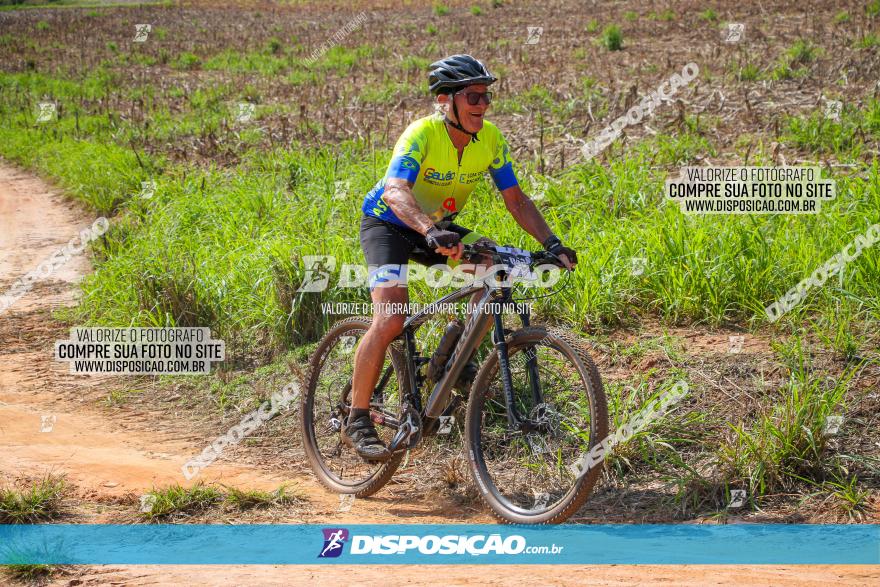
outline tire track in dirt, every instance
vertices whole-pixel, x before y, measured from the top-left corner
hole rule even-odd
[[[51,316],[52,310],[75,302],[78,281],[91,269],[87,257],[80,254],[43,280],[0,317],[0,468],[6,475],[39,475],[44,472],[62,473],[79,489],[110,497],[143,492],[154,486],[185,481],[179,468],[195,452],[192,447],[133,430],[120,434],[120,425],[84,405],[77,405],[68,398],[88,396],[92,388],[109,384],[112,378],[70,375],[65,364],[54,363],[52,342],[46,336],[59,328]],[[30,271],[90,224],[93,219],[64,200],[62,196],[39,180],[9,166],[0,166],[0,282],[4,293],[16,279]],[[263,488],[275,488],[283,480],[246,467],[218,465],[206,471],[206,481],[221,480],[228,485]]]

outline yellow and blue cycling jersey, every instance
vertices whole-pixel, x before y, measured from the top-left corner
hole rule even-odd
[[[490,174],[497,188],[503,190],[518,184],[512,165],[508,146],[502,134],[494,124],[484,120],[482,129],[477,133],[477,142],[468,142],[458,163],[458,152],[449,136],[441,114],[437,113],[417,120],[409,125],[398,140],[385,175],[364,198],[362,209],[365,214],[402,226],[408,226],[398,218],[383,199],[385,183],[388,178],[401,178],[413,183],[412,192],[421,209],[436,223],[454,217],[464,206],[469,196],[487,170]]]

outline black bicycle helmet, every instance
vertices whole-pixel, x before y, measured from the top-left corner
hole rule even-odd
[[[462,54],[457,54],[432,63],[430,67],[429,80],[429,88],[435,95],[452,91],[471,84],[491,84],[498,80],[488,70],[484,64],[470,55]]]
[[[429,76],[429,89],[435,96],[444,93],[452,93],[468,85],[479,84],[489,85],[498,80],[488,70],[484,64],[470,55],[462,54],[456,54],[431,64]],[[446,116],[445,121],[455,128],[471,136],[471,142],[478,142],[477,134],[469,132],[458,122],[454,122]],[[453,111],[458,121],[458,109],[453,100]]]

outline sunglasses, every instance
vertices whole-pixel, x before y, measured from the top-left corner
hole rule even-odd
[[[468,104],[474,106],[478,104],[482,101],[487,105],[491,104],[493,93],[491,92],[458,92],[454,95],[460,94],[465,96]]]

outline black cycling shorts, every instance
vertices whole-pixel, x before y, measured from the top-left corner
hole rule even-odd
[[[428,246],[425,237],[416,231],[407,227],[402,227],[375,217],[365,215],[362,219],[360,230],[360,241],[369,269],[371,290],[378,275],[377,268],[388,266],[402,268],[411,260],[426,266],[446,265],[450,258],[433,250]],[[470,230],[450,222],[441,225],[444,229],[458,233],[463,237],[473,235],[464,242],[470,242],[480,236]],[[402,271],[398,271],[392,275],[401,276]]]

